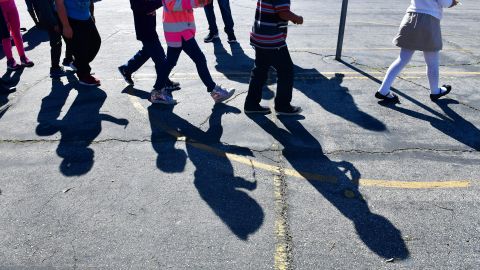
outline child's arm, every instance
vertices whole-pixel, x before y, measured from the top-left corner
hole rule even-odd
[[[278,13],[279,16],[282,20],[294,22],[292,23],[296,24],[303,24],[303,17],[301,16],[299,16],[294,13],[290,11],[283,11]]]
[[[55,0],[55,4],[57,9],[57,12],[63,27],[63,36],[68,39],[71,39],[73,36],[73,31],[69,23],[68,18],[67,12],[64,4],[64,0]]]
[[[192,10],[193,8],[197,8],[202,7],[211,3],[213,1],[211,0],[164,0],[164,5],[166,8],[175,12],[179,12],[188,10]]]

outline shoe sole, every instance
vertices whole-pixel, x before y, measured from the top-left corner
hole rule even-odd
[[[271,112],[271,110],[265,111],[256,111],[248,110],[244,110],[244,113],[247,114],[270,114]]]
[[[124,80],[128,85],[133,86],[134,86],[134,82],[132,81],[133,82],[129,82],[123,73],[120,67],[118,67],[118,70],[122,76]]]
[[[217,101],[216,99],[215,102],[216,103],[221,103],[226,101],[231,98],[234,94],[235,93],[235,89],[233,89],[229,94],[229,96]]]
[[[205,44],[206,43],[210,43],[214,41],[215,40],[219,39],[219,36],[217,36],[211,39],[207,40],[204,39]]]
[[[302,113],[304,111],[300,108],[299,110],[295,112],[289,113],[284,112],[276,111],[277,115],[292,116],[298,115]]]
[[[93,86],[91,87],[96,86],[101,86],[101,84],[100,83],[96,84],[90,84],[85,82],[79,81],[79,84],[86,86]]]

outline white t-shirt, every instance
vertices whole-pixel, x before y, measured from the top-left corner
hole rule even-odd
[[[451,6],[453,2],[453,0],[411,0],[411,4],[407,10],[407,12],[412,12],[428,14],[437,18],[441,21],[443,14],[443,8],[446,8]]]

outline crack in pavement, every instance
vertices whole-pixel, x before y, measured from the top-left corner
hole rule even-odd
[[[471,149],[444,149],[421,147],[407,147],[403,148],[397,148],[389,150],[378,151],[374,150],[352,149],[341,149],[329,151],[323,151],[323,155],[333,155],[354,153],[357,154],[379,154],[381,155],[408,152],[416,152],[461,153],[475,153],[480,152],[479,150]],[[121,139],[115,138],[96,140],[90,143],[91,145],[115,142],[124,143],[163,143],[175,141],[176,142],[190,143],[203,144],[204,143],[189,139],[171,137],[173,138],[165,138],[150,140],[152,139]],[[50,143],[57,143],[61,141],[69,143],[78,144],[86,143],[88,141],[76,140],[66,140],[54,139],[50,140],[42,139],[30,139],[24,140],[5,139],[0,140],[0,144],[4,143],[19,144]],[[244,147],[254,153],[257,153],[263,157],[275,163],[279,162],[267,156],[263,155],[263,153],[275,153],[284,151],[282,149],[271,146],[271,147],[259,149]],[[302,147],[303,149],[302,153],[308,153],[308,149],[317,152],[317,148]],[[222,145],[228,147],[237,147],[239,146],[223,142]],[[205,144],[207,146],[211,147],[216,145]]]

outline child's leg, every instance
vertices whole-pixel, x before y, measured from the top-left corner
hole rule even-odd
[[[9,26],[16,47],[19,55],[21,57],[25,57],[25,51],[24,49],[22,36],[20,30],[20,20],[17,8],[14,1],[10,1],[5,3],[6,4],[1,6],[4,12],[5,18]]]
[[[434,52],[426,52],[425,50],[424,55],[425,61],[427,65],[427,73],[430,86],[431,94],[436,94],[440,93],[439,84],[439,64],[440,60],[439,53],[438,51]]]
[[[12,49],[11,40],[10,38],[6,38],[2,39],[2,44],[3,50],[7,59],[8,60],[13,59]]]
[[[202,81],[207,88],[207,91],[210,92],[215,88],[216,84],[213,80],[207,66],[207,62],[205,57],[194,38],[187,41],[183,41],[183,49],[189,57],[193,60],[196,65],[197,71]]]
[[[272,50],[261,49],[259,48],[255,48],[255,61],[254,66],[251,72],[251,76],[248,93],[245,102],[245,108],[257,106],[260,104],[262,96],[262,90],[268,78],[268,73],[271,63],[271,55]]]
[[[378,92],[383,95],[387,95],[388,94],[393,83],[395,79],[405,66],[408,64],[412,57],[415,51],[402,48],[400,52],[400,56],[392,63],[387,72],[383,82]]]
[[[59,68],[60,66],[60,61],[62,50],[62,38],[61,34],[52,29],[48,31],[50,43],[51,53],[51,67],[54,68]]]
[[[164,88],[168,79],[169,76],[172,70],[176,65],[180,55],[182,51],[181,47],[178,48],[174,47],[168,47],[167,52],[166,60],[164,65],[160,65],[159,69],[157,71],[157,79],[153,89],[155,89],[159,90]]]
[[[278,76],[277,85],[277,93],[275,99],[275,109],[287,109],[291,107],[290,103],[292,99],[293,81],[293,63],[287,47],[280,48],[282,49],[275,50],[274,61],[274,66],[277,72],[277,78]]]

